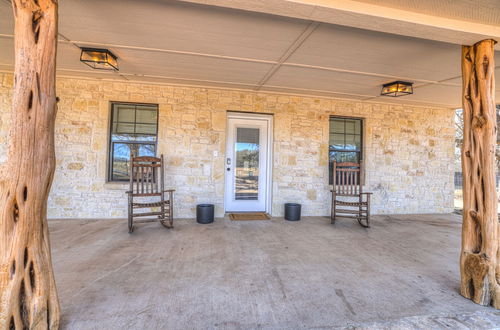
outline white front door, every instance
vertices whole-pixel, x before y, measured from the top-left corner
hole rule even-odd
[[[228,124],[225,169],[226,176],[225,185],[225,208],[227,212],[254,212],[258,211],[269,212],[270,189],[270,149],[272,116],[262,115],[250,115],[233,113],[228,115]]]

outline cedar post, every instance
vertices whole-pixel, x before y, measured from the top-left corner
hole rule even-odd
[[[57,0],[12,0],[13,11],[15,20],[15,61],[14,84],[8,160],[2,169],[2,175],[0,179],[0,329],[58,329],[60,311],[53,273],[46,215],[48,197],[55,167],[54,138],[54,127],[56,111],[55,77],[57,42]]]
[[[462,46],[463,104],[464,130],[462,153],[463,191],[463,202],[462,247],[460,260],[461,280],[461,294],[479,304],[492,306],[500,310],[500,275],[499,224],[497,211],[498,203],[495,181],[495,154],[497,129],[496,125],[494,63],[494,40],[483,40],[472,46]]]

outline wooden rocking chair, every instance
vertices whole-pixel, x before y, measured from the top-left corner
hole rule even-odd
[[[164,190],[164,165],[163,154],[160,158],[144,156],[131,158],[130,177],[130,190],[126,192],[128,195],[128,225],[129,233],[132,233],[134,229],[134,218],[142,218],[136,223],[150,222],[158,220],[164,227],[173,228],[173,195],[174,189]],[[143,212],[134,212],[138,209],[146,209],[144,208],[155,209],[157,211]],[[157,172],[160,168],[160,173]]]
[[[337,217],[350,218],[356,219],[362,227],[369,227],[370,215],[370,199],[371,193],[367,193],[362,191],[361,179],[363,172],[362,164],[345,162],[341,163],[333,162],[333,181],[332,194],[331,223],[333,224]],[[343,197],[341,200],[337,197]],[[344,208],[337,208],[339,206]]]

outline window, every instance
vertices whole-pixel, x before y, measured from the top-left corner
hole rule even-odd
[[[142,156],[156,156],[158,112],[158,106],[149,104],[111,103],[111,109],[110,142],[109,151],[110,149],[108,181],[129,181],[129,163],[131,155]]]
[[[332,184],[333,161],[342,162],[348,162],[359,163],[362,159],[362,141],[363,123],[362,119],[339,117],[330,117],[329,140],[329,183]]]

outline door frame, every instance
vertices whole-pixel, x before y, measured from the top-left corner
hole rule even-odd
[[[227,177],[225,169],[226,166],[228,137],[229,123],[229,119],[255,119],[266,120],[268,124],[267,141],[268,148],[266,153],[267,161],[266,171],[267,171],[266,187],[265,212],[271,215],[272,209],[272,193],[273,189],[272,184],[273,153],[273,136],[274,130],[273,119],[273,114],[254,113],[233,111],[228,110],[226,114],[226,128],[224,162],[224,209],[225,213],[232,212],[226,210],[227,205],[226,201],[227,193],[226,189],[227,185]]]

